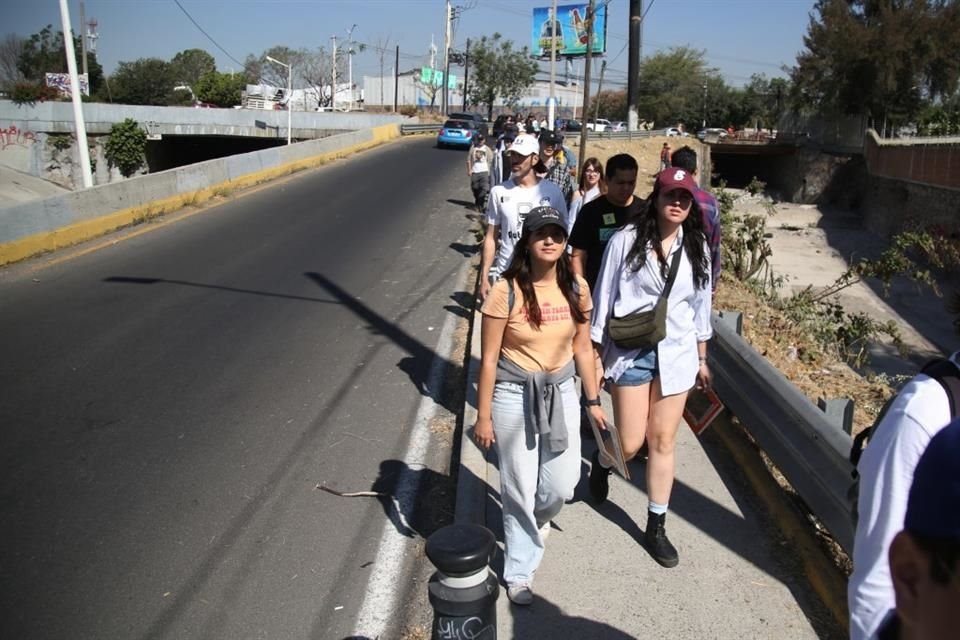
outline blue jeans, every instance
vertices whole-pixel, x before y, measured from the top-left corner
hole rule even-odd
[[[505,542],[504,581],[509,585],[530,584],[543,556],[544,546],[538,529],[558,515],[565,501],[572,498],[580,476],[579,404],[574,378],[560,384],[560,399],[568,435],[568,447],[562,452],[552,452],[547,438],[541,438],[524,412],[524,386],[515,383],[498,382],[494,388],[492,414],[500,470],[502,511]]]
[[[658,361],[656,348],[654,347],[640,352],[635,358],[631,367],[624,372],[614,383],[619,386],[640,386],[651,382],[658,374]]]

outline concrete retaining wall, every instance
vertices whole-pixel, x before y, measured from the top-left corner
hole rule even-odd
[[[865,226],[882,237],[889,237],[906,228],[936,229],[947,235],[960,234],[960,219],[957,212],[957,204],[960,190],[944,188],[868,174],[861,209]]]
[[[391,124],[275,148],[213,160],[23,204],[0,210],[0,265],[87,240],[102,234],[190,205],[205,201],[224,191],[242,188],[299,170],[318,166],[336,158],[383,143],[400,136],[399,125]]]
[[[869,173],[873,176],[896,179],[937,187],[960,190],[960,137],[930,138],[899,140],[880,139],[872,129],[866,135],[863,150]]]
[[[132,118],[155,133],[178,135],[235,135],[281,138],[286,138],[287,111],[239,109],[200,109],[189,107],[169,107],[84,103],[83,112],[88,134],[108,134],[113,124]],[[29,137],[41,132],[50,133],[73,133],[75,129],[71,102],[49,102],[19,106],[8,100],[0,100],[0,130],[16,130],[20,135]],[[396,114],[295,112],[291,113],[293,138],[308,138],[323,137],[330,132],[359,130],[404,122],[406,118]],[[257,127],[257,120],[266,125]]]

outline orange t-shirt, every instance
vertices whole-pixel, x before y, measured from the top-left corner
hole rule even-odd
[[[492,288],[481,309],[482,314],[497,318],[508,318],[501,346],[501,354],[524,370],[534,372],[540,371],[551,372],[557,371],[569,362],[573,356],[573,339],[576,332],[576,327],[570,312],[569,305],[556,282],[534,285],[538,303],[541,311],[541,324],[539,329],[529,321],[522,291],[514,282],[515,298],[513,308],[508,317],[508,286],[506,280],[500,279]],[[592,300],[588,285],[583,278],[576,276],[579,284],[580,308],[586,313],[592,309]]]

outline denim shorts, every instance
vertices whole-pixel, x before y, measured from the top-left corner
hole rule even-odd
[[[651,382],[658,375],[657,348],[651,348],[649,349],[640,351],[635,358],[631,367],[624,372],[615,382],[618,386],[640,386]]]

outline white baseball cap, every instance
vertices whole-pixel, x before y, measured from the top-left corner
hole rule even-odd
[[[508,148],[508,151],[513,151],[523,156],[527,156],[540,152],[540,144],[536,137],[528,134],[519,134]]]

